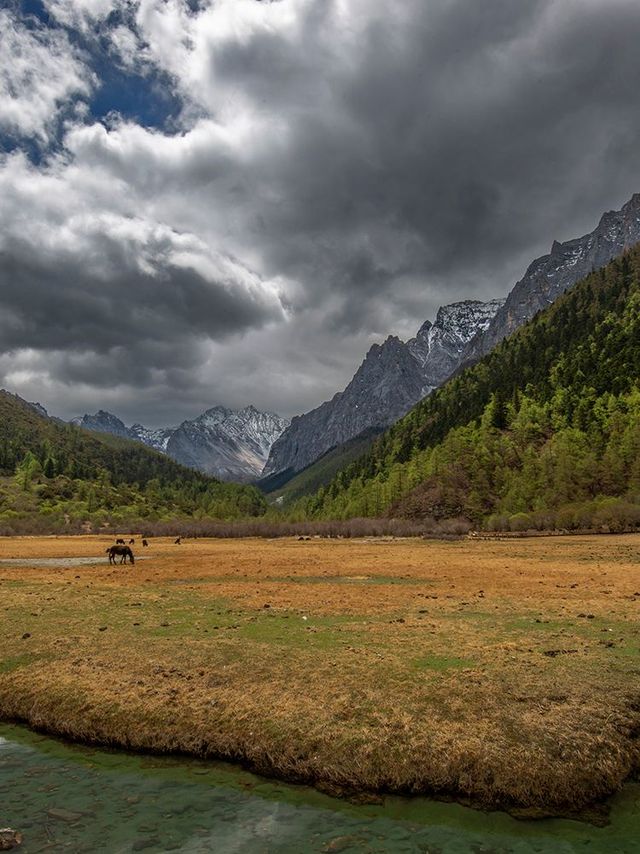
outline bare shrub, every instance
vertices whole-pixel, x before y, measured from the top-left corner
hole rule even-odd
[[[607,526],[612,533],[618,533],[637,529],[640,525],[640,506],[629,502],[623,499],[613,498],[602,500],[593,514],[593,524],[599,526]]]
[[[508,520],[508,528],[510,531],[519,532],[530,530],[534,527],[532,518],[529,514],[522,512],[510,516]]]
[[[472,527],[471,523],[466,517],[457,517],[440,520],[434,528],[434,533],[450,536],[463,536],[469,533]]]
[[[241,537],[256,537],[271,538],[301,536],[316,536],[332,538],[352,538],[378,536],[416,537],[423,535],[429,526],[424,522],[418,522],[406,519],[366,518],[355,518],[344,520],[320,520],[292,522],[293,521],[256,519],[230,521],[210,520],[181,520],[138,523],[137,528],[134,524],[130,530],[140,530],[143,536],[168,536],[228,538]],[[120,522],[118,528],[124,531],[124,527]]]
[[[484,526],[485,530],[493,532],[504,531],[509,529],[509,517],[504,514],[493,514],[487,518]]]

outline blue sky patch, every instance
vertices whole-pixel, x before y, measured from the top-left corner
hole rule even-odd
[[[94,119],[101,120],[113,111],[118,112],[123,118],[133,120],[145,127],[163,129],[171,124],[181,110],[181,103],[172,90],[170,80],[167,76],[154,73],[143,75],[133,74],[114,65],[110,57],[103,53],[92,56],[92,66],[99,79],[99,83],[89,103],[91,115]]]
[[[172,130],[183,106],[180,99],[176,96],[171,78],[151,67],[145,68],[143,73],[122,67],[113,53],[108,33],[114,26],[125,23],[122,12],[113,12],[106,21],[99,23],[93,31],[86,34],[74,28],[64,26],[50,16],[41,0],[18,0],[14,6],[25,27],[64,30],[73,46],[81,50],[84,61],[98,79],[89,99],[80,98],[89,106],[86,122],[101,121],[114,112],[126,119],[151,129]],[[55,127],[50,128],[50,137],[44,151],[41,141],[12,135],[0,132],[0,151],[8,152],[20,149],[35,163],[39,163],[46,155],[62,146],[63,120],[73,112],[73,103],[62,109]]]

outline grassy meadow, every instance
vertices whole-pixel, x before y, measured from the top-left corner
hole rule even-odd
[[[136,565],[109,566],[105,550],[112,540],[95,536],[0,538],[0,718],[21,720],[46,731],[84,741],[136,749],[183,752],[239,761],[265,774],[313,784],[326,791],[362,797],[362,793],[426,793],[525,814],[575,814],[614,791],[640,766],[640,535],[439,542],[413,539],[307,540],[185,540],[180,547],[167,538],[153,539],[145,550],[134,533]]]

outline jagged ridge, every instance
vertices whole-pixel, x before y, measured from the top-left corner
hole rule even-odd
[[[620,210],[605,213],[596,228],[588,234],[563,243],[554,240],[550,253],[535,260],[505,300],[494,300],[488,303],[467,301],[440,308],[434,324],[427,320],[413,340],[404,345],[419,365],[422,385],[417,393],[418,375],[410,363],[405,363],[405,377],[398,376],[397,353],[389,353],[389,378],[400,385],[389,392],[385,408],[380,406],[380,396],[375,390],[382,371],[369,379],[365,361],[347,389],[317,409],[293,420],[291,425],[274,445],[264,471],[265,477],[285,470],[300,471],[332,447],[357,435],[350,428],[386,427],[398,420],[417,402],[439,386],[463,365],[471,364],[490,352],[498,343],[529,320],[593,270],[600,269],[640,241],[640,194],[636,194]],[[358,408],[358,417],[348,419],[346,429],[336,424],[342,412],[345,417],[351,408]],[[369,381],[373,403],[370,407],[358,397]],[[384,396],[388,386],[383,382],[380,392]],[[388,339],[382,347],[391,350]],[[383,362],[388,353],[382,352]]]
[[[563,293],[594,270],[600,269],[640,241],[640,193],[636,193],[619,211],[609,211],[602,216],[597,227],[589,234],[561,243],[554,240],[550,253],[533,261],[520,281],[515,285],[487,328],[479,333],[471,340],[462,357],[461,363],[474,361],[490,352],[498,343],[556,300]]]
[[[248,482],[257,478],[265,464],[272,444],[289,424],[288,420],[272,413],[263,413],[251,405],[237,411],[218,406],[211,408],[193,420],[186,420],[176,427],[153,430],[137,423],[128,428],[117,416],[103,410],[91,415],[86,414],[72,419],[72,423],[93,431],[104,432],[139,441],[167,455],[181,464],[228,481]]]
[[[300,471],[331,449],[348,441],[368,430],[385,428],[400,418],[416,403],[446,379],[457,366],[466,345],[479,329],[485,329],[503,301],[497,299],[487,303],[473,300],[467,300],[439,308],[434,324],[428,321],[419,329],[416,337],[405,343],[395,336],[389,336],[382,345],[374,344],[348,386],[329,401],[301,416],[294,417],[290,425],[273,445],[263,476],[269,476],[288,469],[293,473]]]

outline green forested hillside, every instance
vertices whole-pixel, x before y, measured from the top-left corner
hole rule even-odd
[[[72,425],[65,425],[43,417],[19,397],[0,390],[0,531],[32,528],[53,529],[88,521],[98,525],[104,522],[126,520],[159,520],[183,516],[227,518],[261,515],[267,507],[263,497],[256,488],[221,482],[181,466],[168,458],[138,443],[103,434],[90,433]]]
[[[273,475],[256,484],[262,491],[266,493],[270,501],[282,506],[288,505],[302,496],[315,492],[320,487],[329,483],[336,474],[353,460],[365,453],[380,433],[380,429],[369,428],[359,435],[348,441],[328,451],[312,464],[291,477],[280,480],[282,474]]]
[[[339,473],[328,486],[298,504],[297,512],[317,518],[388,514],[415,518],[463,516],[489,527],[574,527],[597,524],[619,526],[640,521],[640,247],[585,279],[473,367],[465,370],[423,401],[378,440],[369,452]]]

